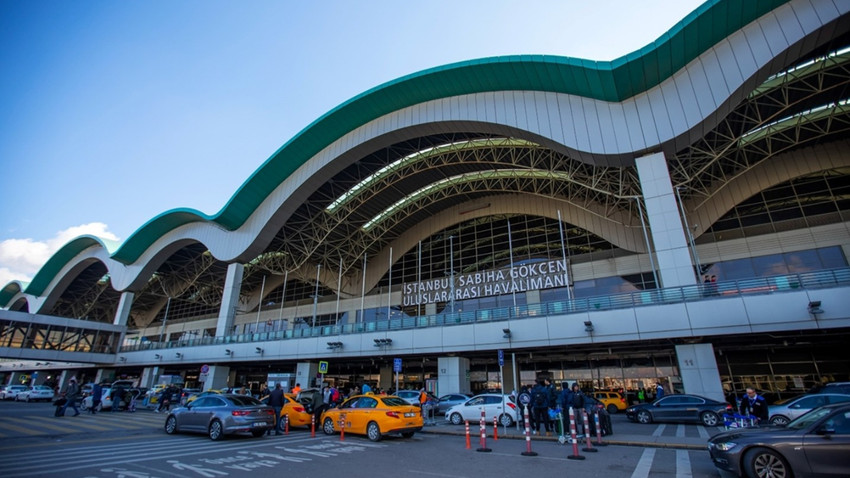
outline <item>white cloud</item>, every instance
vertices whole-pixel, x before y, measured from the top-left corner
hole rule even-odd
[[[71,240],[82,235],[93,235],[103,239],[118,241],[118,237],[109,230],[107,224],[96,222],[73,227],[57,232],[54,237],[43,241],[37,241],[29,238],[23,239],[9,239],[0,241],[0,288],[14,280],[29,281],[55,252]]]

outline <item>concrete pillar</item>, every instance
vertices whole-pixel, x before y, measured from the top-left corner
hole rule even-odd
[[[132,292],[126,291],[121,293],[118,306],[114,320],[114,325],[120,325],[125,326],[128,324],[128,320],[134,298],[134,293]]]
[[[676,345],[676,351],[680,375],[685,393],[698,395],[724,402],[725,397],[712,344],[693,344],[691,345]]]
[[[519,373],[514,373],[513,365],[509,351],[505,351],[505,360],[504,365],[502,368],[502,379],[504,386],[503,394],[509,394],[513,391],[519,391],[520,386],[513,381],[519,377]]]
[[[461,357],[438,357],[438,372],[437,391],[438,396],[453,393],[470,393],[471,389],[469,375],[470,363],[469,359]]]
[[[318,363],[314,362],[301,362],[297,364],[296,371],[295,382],[300,384],[302,389],[310,388],[314,386],[318,372]]]
[[[659,271],[659,278],[662,287],[676,287],[696,284],[696,276],[677,201],[663,152],[635,159],[649,223],[650,233]]]
[[[139,382],[139,386],[141,387],[150,389],[151,388],[158,384],[157,381],[160,374],[160,370],[158,366],[152,367],[145,367],[142,372]]]
[[[379,380],[378,387],[387,390],[395,390],[395,375],[393,371],[393,367],[390,365],[388,366],[381,366],[379,373]],[[404,387],[400,382],[398,387]]]
[[[97,369],[94,379],[91,381],[94,383],[101,383],[104,379],[104,369]],[[144,385],[139,384],[140,388]]]
[[[244,269],[243,265],[239,263],[233,263],[228,265],[220,310],[216,328],[216,335],[218,337],[231,335],[233,327],[236,310],[238,305]]]
[[[232,381],[235,377],[235,370],[234,373],[234,377],[231,377],[231,372],[230,367],[221,365],[211,365],[205,381],[203,387],[204,390],[214,389],[219,390],[232,386]]]

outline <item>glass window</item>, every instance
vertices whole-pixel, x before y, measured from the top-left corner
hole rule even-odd
[[[753,266],[756,276],[760,277],[787,274],[788,270],[782,255],[778,254],[770,255],[752,258]]]
[[[847,265],[847,261],[840,246],[835,246],[834,247],[822,248],[817,251],[820,259],[821,268],[830,269],[846,267]]]

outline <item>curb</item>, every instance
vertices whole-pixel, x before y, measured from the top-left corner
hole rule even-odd
[[[705,451],[708,448],[704,445],[695,445],[683,443],[655,442],[647,442],[619,440],[605,440],[605,444],[617,446],[628,446],[650,448],[656,448],[675,449]],[[456,436],[461,437],[465,436],[465,432],[445,431],[423,428],[420,433],[425,433],[441,435]],[[550,437],[542,436],[537,435],[532,439],[535,441],[550,441],[558,444],[558,438],[554,436]],[[500,435],[498,439],[525,440],[525,435]]]

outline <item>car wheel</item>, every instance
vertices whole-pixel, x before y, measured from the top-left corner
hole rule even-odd
[[[607,410],[609,414],[615,414],[619,411],[618,410],[617,406],[613,404],[609,404],[606,409]]]
[[[780,455],[773,451],[765,448],[756,448],[748,451],[744,457],[744,465],[748,476],[752,478],[770,477],[773,478],[792,478],[791,470],[786,462]]]
[[[787,425],[788,422],[789,424],[789,419],[787,417],[780,415],[776,415],[770,418],[770,424],[778,426],[783,425]]]
[[[408,439],[413,437],[414,436],[414,432],[405,432],[401,433],[401,435],[402,437]]]
[[[214,441],[221,440],[224,436],[222,423],[218,420],[214,420],[209,427],[208,434],[210,439]]]
[[[451,423],[455,425],[459,425],[463,423],[463,419],[461,415],[458,413],[453,413],[450,418]]]
[[[706,411],[708,412],[704,412],[700,415],[700,419],[702,424],[708,427],[716,426],[719,422],[719,417],[715,413]]]
[[[381,440],[382,436],[380,429],[377,423],[373,421],[367,425],[367,436],[370,441],[376,442]]]
[[[165,424],[165,432],[168,434],[175,434],[177,431],[176,421],[176,417],[174,416],[169,416],[166,421]]]
[[[502,414],[499,418],[499,423],[505,427],[509,427],[513,425],[514,420],[513,419],[510,415],[506,414]]]
[[[646,410],[642,410],[637,413],[636,417],[638,422],[643,424],[647,424],[652,423],[652,418],[651,414],[647,411]]]
[[[326,435],[332,435],[335,433],[333,420],[329,417],[323,421],[322,429],[323,431]]]

